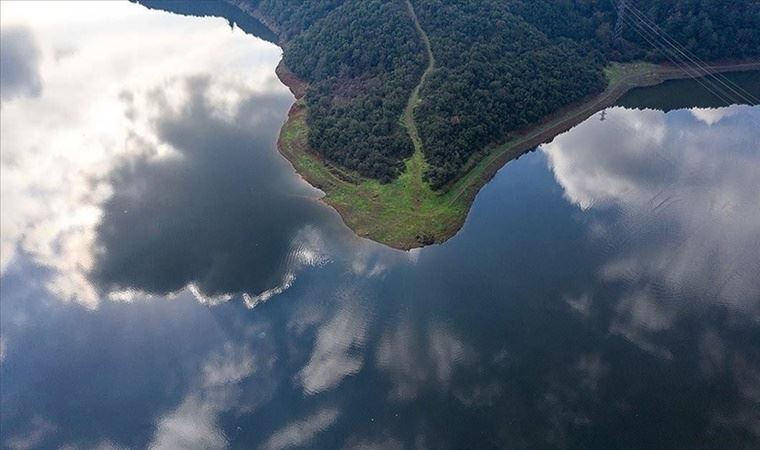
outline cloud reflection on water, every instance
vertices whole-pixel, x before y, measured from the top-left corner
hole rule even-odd
[[[759,128],[751,124],[760,117],[757,110],[749,107],[734,106],[710,111],[711,125],[700,123],[707,114],[704,110],[675,112],[669,115],[653,110],[636,111],[617,108],[610,111],[605,122],[587,121],[543,147],[557,180],[563,186],[567,199],[584,209],[612,209],[617,215],[614,220],[596,222],[595,235],[606,241],[609,257],[599,275],[608,282],[623,281],[629,288],[618,309],[621,314],[619,328],[643,328],[653,331],[668,327],[676,311],[688,300],[723,304],[758,317],[760,304],[756,294],[760,289],[760,226],[760,175]]]
[[[224,413],[249,414],[271,399],[278,385],[276,348],[267,325],[259,323],[247,326],[243,333],[245,343],[226,341],[221,348],[209,353],[200,368],[198,375],[177,407],[159,418],[149,448],[158,450],[182,448],[213,449],[228,448],[230,439],[220,427],[219,416]]]
[[[212,102],[208,79],[181,80],[184,100],[174,112],[161,92],[150,102],[158,104],[158,114],[152,119],[161,143],[170,147],[178,155],[166,158],[132,157],[121,162],[107,175],[107,184],[114,190],[103,206],[103,215],[96,229],[97,257],[91,272],[97,285],[105,292],[134,288],[160,294],[177,291],[192,282],[196,289],[209,296],[245,292],[253,296],[269,289],[291,283],[295,266],[319,264],[325,259],[317,234],[329,229],[330,211],[315,201],[317,196],[292,178],[282,178],[284,164],[272,151],[275,133],[291,100],[288,96],[236,93],[244,100],[221,110]],[[153,155],[157,152],[148,146],[140,151],[140,155]]]
[[[420,331],[413,328],[409,322],[401,320],[395,329],[389,328],[381,339],[377,348],[376,359],[377,366],[388,374],[393,386],[389,394],[390,399],[396,401],[412,401],[424,387],[435,388],[445,391],[449,389],[456,369],[474,362],[476,358],[474,351],[448,330],[437,324],[429,324],[430,328],[424,336],[418,336]]]
[[[617,296],[585,294],[578,300],[567,299],[587,320],[591,311],[613,310],[608,332],[621,336],[652,356],[668,360],[685,358],[683,341],[671,339],[683,332],[682,323],[693,323],[696,315],[729,316],[728,324],[720,319],[727,330],[744,330],[745,338],[726,340],[713,328],[705,324],[699,350],[703,375],[737,387],[730,394],[732,409],[710,406],[710,434],[728,430],[760,437],[757,390],[760,369],[746,353],[752,330],[760,321],[760,205],[760,126],[760,109],[736,105],[720,108],[699,108],[669,112],[615,108],[609,111],[605,122],[590,120],[541,147],[566,198],[583,210],[604,213],[591,221],[588,237],[602,246],[604,258],[598,272],[602,286],[621,286]],[[608,364],[595,360],[580,361],[578,367],[587,373],[585,384],[598,386],[598,377],[609,370]]]
[[[18,101],[3,106],[2,123],[2,272],[19,252],[34,258],[40,265],[51,269],[47,287],[58,297],[95,308],[101,299],[126,300],[145,295],[174,293],[189,285],[198,299],[211,304],[244,292],[251,307],[290,287],[299,268],[326,262],[323,233],[341,225],[330,210],[315,201],[319,193],[299,180],[281,157],[272,151],[279,127],[293,98],[272,73],[281,53],[277,47],[225,27],[223,20],[211,27],[207,21],[151,12],[137,5],[91,6],[75,34],[47,20],[28,22],[37,16],[36,5],[3,4],[3,58],[17,57],[16,46],[33,41],[28,23],[39,37],[42,51],[26,52],[21,62],[38,65],[48,86],[36,102]],[[107,26],[109,14],[138,29],[152,23],[154,33],[133,34],[129,45],[124,45],[124,29]],[[52,4],[44,6],[70,14],[77,4]],[[73,50],[58,58],[56,49],[62,45]],[[4,69],[3,84],[18,79]],[[10,65],[20,71],[24,65]]]
[[[263,450],[280,450],[288,448],[301,448],[309,444],[316,435],[333,425],[337,420],[339,416],[339,411],[335,408],[324,408],[300,420],[294,421],[283,428],[278,430],[266,441],[262,447]]]
[[[7,101],[19,97],[37,97],[41,95],[43,82],[40,73],[40,66],[41,52],[32,31],[28,28],[19,26],[0,29],[0,100]]]
[[[40,445],[82,447],[223,448],[227,446],[389,448],[464,446],[483,440],[495,446],[576,446],[622,439],[639,448],[664,428],[677,428],[714,437],[757,435],[758,355],[751,347],[757,335],[757,211],[757,129],[747,122],[759,112],[745,108],[662,112],[613,109],[604,123],[590,120],[545,147],[558,187],[536,153],[511,164],[483,191],[463,232],[447,244],[403,254],[354,238],[273,150],[273,143],[291,97],[271,75],[280,50],[207,21],[148,12],[135,5],[114,4],[132,9],[133,27],[158,33],[107,32],[114,24],[96,14],[102,25],[85,24],[72,40],[43,20],[39,33],[45,88],[37,99],[20,97],[3,104],[3,329],[0,338],[4,394],[3,425],[38,433]],[[687,398],[690,408],[673,415],[670,404]],[[96,312],[58,301],[73,298]],[[233,298],[258,308],[252,315]],[[641,434],[620,433],[622,425]]]

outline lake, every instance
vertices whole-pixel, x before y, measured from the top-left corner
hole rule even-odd
[[[509,164],[480,192],[462,230],[447,243],[403,253],[355,236],[276,151],[276,137],[294,98],[273,74],[282,50],[256,36],[256,24],[235,25],[209,11],[174,14],[130,3],[2,2],[1,233],[0,371],[2,447],[11,448],[400,448],[757,448],[760,438],[760,106],[722,104],[694,82],[671,82],[659,87],[634,91],[610,108]],[[759,73],[729,76],[759,97]]]

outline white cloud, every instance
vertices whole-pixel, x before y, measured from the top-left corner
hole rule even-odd
[[[667,130],[663,114],[657,111],[649,110],[631,112],[616,108],[608,111],[608,119],[603,127],[592,121],[586,121],[570,131],[555,138],[552,142],[541,147],[549,159],[549,164],[553,171],[557,180],[564,188],[566,198],[583,209],[614,202],[621,198],[636,198],[649,194],[641,184],[634,171],[644,164],[659,165],[654,151],[663,145]]]
[[[334,387],[340,383],[344,377],[358,373],[363,365],[363,356],[354,352],[361,349],[366,338],[367,329],[367,318],[365,312],[358,308],[356,303],[352,302],[341,307],[335,316],[318,329],[315,345],[308,363],[299,373],[297,378],[306,394],[314,394]]]
[[[246,307],[252,309],[291,288],[296,279],[296,271],[304,267],[318,267],[327,264],[331,261],[324,238],[319,230],[310,225],[307,225],[299,231],[291,243],[288,271],[283,277],[279,285],[257,294],[244,293],[243,297]]]
[[[403,450],[405,447],[402,441],[395,438],[389,437],[381,439],[360,439],[356,437],[350,437],[346,442],[343,449],[360,450]]]
[[[697,119],[708,125],[716,124],[725,118],[731,117],[737,114],[742,109],[737,106],[728,106],[730,107],[718,108],[694,108],[690,110],[691,114]]]
[[[256,295],[252,295],[247,293],[243,293],[243,301],[247,308],[252,309],[256,307],[256,306],[269,300],[273,297],[281,294],[292,286],[297,276],[293,272],[289,272],[284,275],[282,280],[279,285],[264,291]]]
[[[422,340],[418,339],[410,323],[402,320],[396,328],[386,333],[381,339],[376,352],[376,362],[378,367],[388,373],[393,382],[393,387],[388,397],[393,400],[410,400],[416,397],[419,391],[428,385],[444,391],[448,390],[452,382],[453,375],[457,367],[474,363],[477,359],[474,351],[463,343],[460,339],[440,325],[432,324]],[[466,397],[471,394],[462,394]],[[480,387],[484,389],[491,389],[486,387]]]
[[[226,409],[227,405],[224,399],[191,394],[184,399],[178,408],[171,413],[162,417],[158,423],[154,438],[150,446],[153,450],[196,449],[221,449],[227,447],[227,441],[216,423],[218,414]]]
[[[22,430],[16,430],[5,442],[6,446],[13,450],[26,450],[36,448],[40,448],[46,439],[47,439],[58,430],[57,425],[40,417],[34,417],[28,425]]]
[[[0,364],[1,364],[5,361],[7,353],[7,340],[5,336],[1,335],[0,336]]]
[[[212,354],[202,367],[203,381],[203,386],[208,387],[221,386],[238,383],[252,374],[255,369],[255,363],[253,355],[247,347],[237,347],[230,343],[226,343],[221,352]]]
[[[272,434],[270,438],[265,442],[262,448],[266,450],[279,450],[290,448],[302,447],[310,443],[316,435],[335,424],[339,416],[339,411],[335,408],[325,408],[303,419],[291,423]]]
[[[378,367],[387,372],[395,385],[389,395],[392,400],[408,400],[415,397],[428,378],[428,370],[423,360],[422,351],[415,346],[416,341],[413,329],[408,321],[401,321],[395,329],[390,329],[381,339],[376,352],[376,360]]]
[[[611,108],[606,122],[587,121],[543,147],[557,181],[564,189],[566,198],[581,209],[606,208],[616,212],[614,219],[596,222],[590,237],[602,241],[611,255],[600,270],[601,279],[610,282],[623,282],[625,289],[616,306],[617,315],[609,329],[649,352],[669,358],[671,353],[652,339],[653,334],[671,327],[684,304],[677,300],[689,297],[720,304],[760,318],[760,299],[754,294],[760,290],[760,281],[756,275],[760,265],[760,196],[756,195],[760,187],[760,153],[756,152],[760,136],[757,108],[736,106],[711,111],[677,111],[666,114],[658,111]],[[588,303],[582,297],[568,302],[580,311],[588,310]],[[683,119],[698,116],[713,125]],[[732,121],[718,119],[734,116]]]
[[[252,344],[236,344],[228,341],[220,350],[211,353],[201,366],[199,374],[181,402],[176,408],[160,417],[156,424],[156,429],[150,445],[150,449],[219,449],[228,447],[228,441],[218,422],[220,414],[230,411],[250,412],[270,398],[276,386],[273,372],[272,357],[273,347],[264,329],[259,330],[252,328],[247,334],[260,337],[255,346],[256,351],[252,351]],[[256,389],[252,391],[242,389],[241,385],[252,380],[256,383]]]
[[[229,301],[234,297],[230,294],[206,295],[200,290],[195,283],[190,283],[187,287],[188,290],[196,300],[200,303],[206,305],[213,306]]]
[[[39,72],[46,86],[37,98],[19,98],[4,104],[0,122],[0,145],[2,149],[0,187],[3,211],[0,221],[0,272],[4,273],[18,250],[26,252],[40,264],[54,270],[48,288],[62,299],[77,301],[94,309],[100,298],[86,276],[94,264],[95,227],[101,219],[100,205],[112,192],[105,176],[122,158],[139,156],[148,146],[157,150],[152,158],[176,157],[176,153],[156,137],[150,121],[156,110],[148,96],[161,92],[162,102],[175,109],[184,104],[185,89],[180,89],[182,79],[200,74],[215,74],[208,93],[217,115],[226,116],[251,93],[280,89],[285,94],[286,87],[272,85],[273,69],[280,56],[280,48],[237,31],[232,33],[223,21],[193,20],[180,16],[152,11],[136,4],[107,2],[102,4],[11,2],[3,5],[2,24],[4,29],[10,26],[25,26],[33,32],[40,48]],[[58,48],[68,48],[65,58],[55,57]],[[135,135],[152,145],[137,145]],[[224,69],[235,66],[235,72]],[[85,9],[85,14],[72,14]]]
[[[564,296],[564,299],[567,304],[577,312],[582,315],[586,317],[590,315],[591,311],[592,297],[588,294],[583,294],[577,297]]]
[[[435,376],[439,385],[446,386],[450,384],[454,368],[461,363],[468,362],[471,358],[471,353],[460,340],[442,328],[438,327],[433,327],[428,337],[429,349],[429,354],[432,359],[435,372]]]

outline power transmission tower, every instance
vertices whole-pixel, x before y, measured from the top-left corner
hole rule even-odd
[[[615,26],[614,32],[613,41],[615,45],[619,45],[622,37],[623,28],[626,6],[626,0],[619,0],[617,7],[617,20]]]

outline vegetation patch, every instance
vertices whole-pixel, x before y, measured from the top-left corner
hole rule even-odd
[[[404,162],[405,170],[391,183],[383,183],[337,166],[325,160],[309,146],[305,103],[300,99],[294,104],[281,131],[278,146],[281,152],[308,182],[326,193],[323,200],[338,211],[347,225],[359,235],[398,249],[409,249],[442,242],[455,235],[464,223],[475,196],[504,164],[578,124],[598,111],[614,104],[616,100],[632,88],[657,84],[668,79],[685,78],[686,74],[677,68],[647,63],[617,63],[607,67],[605,72],[609,80],[608,88],[604,92],[548,116],[542,122],[522,129],[502,144],[488,146],[467,162],[468,171],[456,181],[439,190],[433,190],[423,179],[427,164],[421,152],[416,152]],[[712,67],[715,72],[739,70],[760,70],[760,63],[728,64]]]

